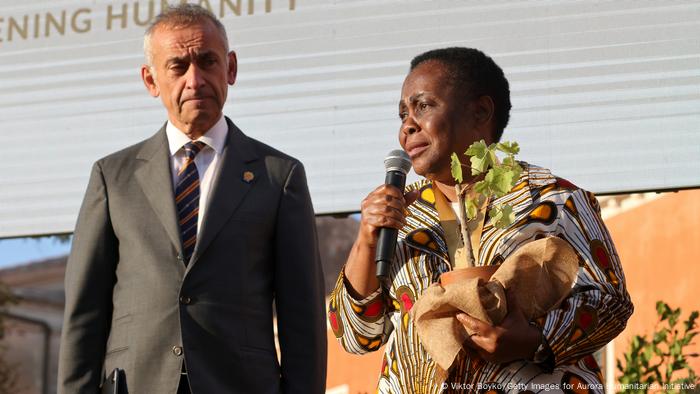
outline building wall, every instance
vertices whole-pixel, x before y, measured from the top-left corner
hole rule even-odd
[[[36,326],[7,319],[6,334],[3,339],[4,347],[3,356],[12,367],[17,381],[11,394],[41,394],[44,386],[42,368],[44,361],[44,332]],[[58,360],[58,354],[60,338],[60,331],[52,331],[49,341],[49,369],[46,393],[53,394],[57,392],[56,387]]]
[[[659,198],[607,219],[606,223],[611,233],[624,268],[629,292],[635,305],[635,310],[625,330],[614,342],[616,359],[621,359],[624,351],[628,349],[632,336],[642,334],[651,334],[658,319],[655,307],[656,301],[663,300],[673,307],[681,307],[683,312],[682,318],[686,318],[691,310],[700,310],[700,290],[698,290],[698,278],[700,278],[700,190],[688,190],[663,195]],[[691,366],[696,372],[700,372],[700,358],[693,358]],[[696,338],[690,352],[700,353],[700,341]]]
[[[363,355],[355,355],[347,353],[336,339],[331,329],[327,329],[328,345],[328,364],[327,389],[329,392],[337,387],[347,385],[347,394],[366,394],[375,393],[380,372],[384,347],[382,347],[375,352]]]

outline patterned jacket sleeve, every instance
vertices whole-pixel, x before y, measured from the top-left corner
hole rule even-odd
[[[585,355],[595,352],[618,335],[625,327],[628,319],[633,311],[633,306],[626,288],[624,274],[615,248],[600,215],[600,208],[593,194],[579,189],[566,194],[566,199],[558,208],[558,220],[557,235],[569,241],[579,255],[581,267],[571,295],[556,309],[537,321],[543,330],[544,335],[555,357],[555,365],[572,363]]]
[[[389,335],[384,333],[385,325],[390,327],[389,319],[386,315],[386,308],[381,287],[372,294],[361,300],[357,300],[349,294],[342,269],[330,298],[328,314],[329,323],[336,337],[347,352],[355,354],[363,354],[378,350]]]

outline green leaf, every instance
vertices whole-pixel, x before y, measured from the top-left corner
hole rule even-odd
[[[497,148],[498,150],[507,154],[514,155],[516,155],[521,151],[517,142],[503,141],[501,142],[497,144]]]
[[[675,358],[676,357],[680,356],[682,351],[681,344],[680,342],[674,342],[674,343],[670,345],[669,351],[671,356]]]
[[[502,211],[499,206],[494,206],[489,212],[489,216],[494,224],[495,227],[496,225],[503,215]]]
[[[517,181],[520,177],[523,171],[523,170],[519,163],[515,162],[514,165],[511,166],[511,171],[513,171],[514,175],[514,183],[517,183]]]
[[[476,200],[471,198],[468,198],[465,202],[465,206],[468,220],[471,220],[477,217],[478,211]]]
[[[692,311],[688,318],[684,323],[684,327],[686,332],[696,327],[696,325],[695,321],[698,317],[700,312],[696,311]]]
[[[666,328],[664,328],[654,334],[653,338],[653,342],[654,344],[658,344],[662,342],[665,342],[667,337],[668,331]]]
[[[498,197],[500,197],[508,193],[512,188],[516,180],[514,172],[507,168],[501,167],[497,167],[489,170],[484,179],[493,193]]]
[[[691,333],[687,333],[683,339],[681,340],[681,344],[684,346],[689,345],[694,337],[699,333],[696,332],[689,332]]]
[[[484,180],[477,182],[474,187],[474,191],[477,193],[484,195],[490,195],[489,186]]]
[[[674,327],[676,324],[680,316],[681,310],[680,312],[680,308],[676,308],[676,309],[672,311],[669,317],[669,323],[671,327]]]
[[[661,322],[667,319],[668,318],[671,311],[669,305],[662,301],[658,301],[656,304],[656,309],[658,314],[661,318]]]
[[[488,147],[485,142],[485,140],[481,139],[481,140],[473,142],[468,148],[466,152],[465,150],[465,155],[470,156],[484,156],[486,151]]]
[[[485,173],[489,168],[495,164],[496,160],[495,154],[489,149],[484,140],[474,142],[467,150],[465,154],[470,157],[471,169],[472,175],[477,175]]]
[[[656,304],[656,309],[657,313],[659,316],[663,315],[664,307],[665,303],[662,301],[657,301]]]
[[[515,215],[513,211],[512,206],[504,204],[502,205],[496,206],[490,210],[489,215],[493,223],[494,227],[501,229],[505,228],[512,224],[515,220]]]
[[[453,152],[451,156],[451,172],[452,176],[458,184],[463,182],[462,168],[462,165],[457,154]]]
[[[686,338],[690,338],[691,340],[699,333],[696,331],[692,331],[685,334]]]
[[[635,350],[640,348],[640,341],[641,337],[639,336],[634,336],[631,343],[632,349]]]
[[[653,355],[653,351],[651,347],[646,347],[643,352],[642,355],[642,361],[643,365],[647,366]]]
[[[517,162],[514,157],[509,155],[510,156],[506,156],[502,161],[502,165],[508,167],[512,167],[517,165]]]
[[[689,368],[689,364],[687,363],[685,359],[680,359],[676,361],[675,361],[673,365],[674,365],[674,369],[679,370],[686,370]]]

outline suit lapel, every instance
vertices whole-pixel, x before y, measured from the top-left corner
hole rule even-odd
[[[148,140],[136,157],[142,163],[135,172],[135,176],[138,182],[169,237],[179,254],[182,254],[182,249],[175,205],[169,154],[165,125],[159,132]]]
[[[227,141],[222,153],[219,171],[211,190],[211,196],[209,200],[199,237],[188,268],[193,266],[241,203],[245,196],[255,183],[256,179],[244,180],[244,173],[249,171],[259,178],[262,174],[255,174],[257,156],[253,147],[246,136],[227,118],[228,128]]]

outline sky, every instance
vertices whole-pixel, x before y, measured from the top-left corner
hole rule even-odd
[[[61,242],[57,237],[42,237],[40,238],[24,238],[0,239],[0,269],[25,264],[29,262],[37,261],[68,254],[70,247],[70,242],[66,241]]]

